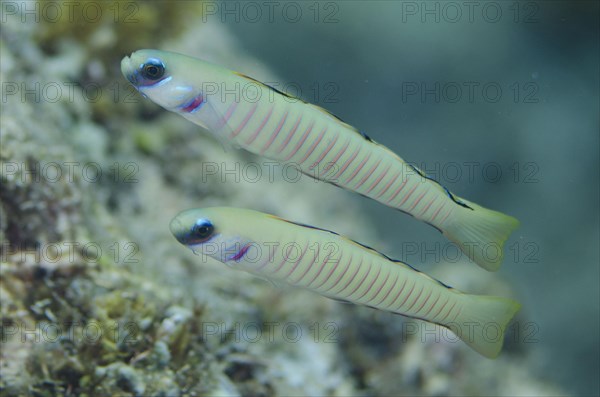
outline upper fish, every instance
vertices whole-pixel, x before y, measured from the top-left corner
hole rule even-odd
[[[175,53],[156,50],[140,50],[121,60],[122,73],[135,88],[146,97],[168,110],[179,114],[210,132],[220,141],[284,163],[292,163],[307,175],[357,193],[409,214],[437,228],[450,240],[457,244],[468,258],[487,270],[497,270],[503,259],[503,247],[510,234],[518,227],[519,222],[513,217],[491,210],[459,197],[390,150],[322,108],[297,99],[244,75],[198,59]],[[257,94],[243,95],[252,89],[258,90]]]

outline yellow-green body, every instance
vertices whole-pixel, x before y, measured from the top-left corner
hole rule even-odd
[[[184,211],[171,221],[171,230],[178,240],[193,250],[204,259],[211,257],[237,270],[242,270],[282,285],[304,288],[330,298],[368,306],[378,309],[420,319],[447,327],[466,343],[487,357],[495,357],[501,349],[505,327],[520,306],[517,302],[499,297],[469,295],[449,287],[402,262],[394,261],[380,253],[333,232],[295,223],[274,216],[253,211],[235,208],[208,208]],[[196,244],[189,244],[186,239],[192,233],[193,226],[199,219],[208,220],[214,225],[214,233],[210,240]]]

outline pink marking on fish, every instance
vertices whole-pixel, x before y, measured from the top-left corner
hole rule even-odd
[[[459,307],[457,312],[452,321],[453,322],[455,322],[457,318],[460,314],[462,311],[462,307],[463,306]]]
[[[202,107],[200,106],[204,104],[204,99],[202,95],[203,94],[200,94],[194,98],[188,104],[184,105],[181,109],[181,111],[188,113],[192,113],[196,111]]]
[[[388,165],[388,166],[380,175],[371,185],[367,191],[367,193],[370,193],[383,179],[387,174],[390,168],[391,168],[391,164]],[[388,186],[389,188],[389,184],[388,182]]]
[[[245,117],[240,124],[232,134],[231,137],[235,137],[239,135],[255,112],[259,104],[255,103],[251,109],[246,115]]]
[[[440,322],[441,323],[446,320],[446,319],[456,305],[457,303],[457,301],[455,301],[453,305],[450,308],[444,317]]]
[[[333,180],[337,180],[345,171],[350,164],[357,156],[360,150],[359,146],[352,155],[346,160],[344,164],[332,179]]]
[[[443,207],[444,207],[446,203],[444,202],[443,202],[438,209],[437,209],[432,218],[430,221],[432,223],[440,212]]]
[[[411,208],[410,207],[409,211],[412,211],[418,204],[426,194],[429,191],[427,190],[421,194],[415,201]]]
[[[371,177],[371,176],[375,171],[381,162],[381,159],[379,159],[376,163],[367,173],[359,182],[354,188],[355,190],[362,186],[367,179]]]
[[[411,289],[407,295],[404,299],[402,303],[398,306],[396,310],[399,310],[404,304],[411,295],[416,285],[416,281],[415,281]]]
[[[308,288],[319,276],[323,270],[325,266],[326,262],[327,263],[332,252],[330,252],[322,263],[320,268],[316,275],[315,275],[307,285],[306,288]],[[337,266],[339,262],[339,259],[338,261],[333,267],[329,274],[326,278],[325,281],[326,281],[333,271]],[[318,252],[317,250],[317,256],[318,254],[319,250]]]
[[[381,272],[381,266],[380,266],[377,274],[374,278],[373,282],[371,283],[367,289],[360,297],[356,298],[357,300],[363,298],[370,290],[373,286],[377,280]]]
[[[452,212],[452,210],[451,208],[440,222],[440,225],[443,224]]]
[[[425,207],[423,210],[419,215],[419,216],[423,216],[429,209],[434,202],[436,201],[437,197],[434,197]]]
[[[239,252],[232,257],[229,259],[234,261],[239,262],[248,251],[250,247],[250,244],[246,244],[241,248]]]
[[[418,184],[415,184],[414,186],[408,193],[404,198],[399,204],[398,206],[402,206],[408,199],[417,188],[418,186]]]
[[[292,267],[292,268],[284,278],[288,278],[295,270],[303,258],[308,249],[308,244],[301,252],[300,256],[297,261],[296,261]]]
[[[274,106],[272,106],[260,125],[250,138],[244,142],[248,145],[252,143],[258,136],[270,118],[273,112],[274,108]]]
[[[313,120],[301,138],[297,143],[291,153],[287,156],[286,155],[285,161],[289,160],[297,153],[300,148],[304,143],[312,130],[315,123],[315,121]]]
[[[324,167],[324,172],[327,172],[334,166],[350,144],[350,140],[348,140],[345,145],[336,155],[332,161],[328,162],[325,168]],[[319,163],[323,160],[324,156],[324,155],[316,161]],[[339,136],[339,134],[337,134],[335,139],[334,144],[336,142]]]
[[[317,257],[317,254],[315,254],[313,259],[311,263],[307,266],[305,271],[301,276],[299,279],[293,281],[289,281],[294,284],[299,283],[312,268],[312,267],[316,261]],[[307,249],[308,251],[308,246]]]
[[[425,300],[419,308],[415,313],[415,314],[419,313],[419,312],[425,305],[430,298],[433,292],[434,291],[430,291],[429,294]]]
[[[404,179],[401,185],[399,186],[390,199],[386,200],[388,204],[393,201],[404,187],[406,184],[408,180],[408,177],[407,179],[405,175],[404,178]]]
[[[386,193],[396,180],[397,179],[397,175],[394,175],[389,181],[384,188],[375,198],[378,199]],[[386,172],[387,174],[387,169]]]
[[[369,303],[374,299],[375,299],[382,289],[383,287],[386,283],[389,278],[391,271],[389,271],[384,281],[383,282],[372,297],[366,302],[364,303]]]
[[[446,301],[438,311],[432,318],[433,319],[435,319],[442,311],[447,304],[448,304],[449,300],[448,298]]]
[[[336,134],[332,140],[326,148],[321,154],[318,158],[309,168],[311,170],[315,168],[316,166],[320,164],[324,157],[328,154],[335,144],[337,142],[339,134]]]
[[[390,277],[390,273],[392,272],[388,272],[387,277],[383,281],[375,293],[375,295],[374,295],[367,301],[364,303],[368,303],[375,299],[387,281]],[[379,273],[377,273],[377,277],[375,277],[375,279],[367,291],[367,292],[371,290],[371,288],[379,276]],[[381,272],[381,269],[380,270]],[[366,293],[365,294],[366,296]]]
[[[327,127],[325,127],[321,132],[315,141],[313,142],[308,151],[305,155],[297,164],[301,164],[308,159],[322,139],[327,129]]]
[[[277,151],[280,153],[287,146],[298,127],[301,121],[301,115],[299,115],[297,120],[295,124],[286,137],[284,141],[279,147]]]
[[[239,103],[237,102],[233,102],[228,108],[225,115],[220,118],[219,124],[217,128],[219,131],[222,127],[226,125],[236,109]]]
[[[345,269],[342,273],[336,280],[327,290],[326,290],[322,292],[326,292],[330,290],[335,287],[347,272],[351,266],[350,267],[351,264],[352,256],[351,256],[346,268]],[[328,278],[322,282],[319,286],[315,287],[315,289],[317,289],[324,285]],[[336,264],[336,266],[338,265],[341,260],[341,256],[340,258]],[[333,273],[331,271],[328,277]]]
[[[287,109],[282,118],[276,128],[273,132],[269,140],[266,144],[261,150],[261,154],[265,154],[263,153],[272,145],[279,133],[286,120],[288,115]]]
[[[355,293],[362,285],[367,278],[372,268],[372,262],[369,262],[369,268],[366,273],[365,276],[363,276],[361,281],[359,283],[350,294],[346,295],[346,298],[349,297]]]
[[[368,153],[361,163],[359,165],[351,175],[350,178],[345,181],[346,184],[353,180],[356,176],[362,169],[364,166],[368,161],[370,159],[371,153]]]
[[[442,294],[440,293],[438,296],[438,297],[431,306],[430,309],[422,316],[424,317],[428,316],[428,315],[435,306],[439,300]]]
[[[411,306],[404,311],[408,312],[414,306],[420,297],[423,292],[423,291],[425,288],[423,285],[417,297],[411,305]]]
[[[386,307],[386,309],[387,309],[396,302],[399,297],[404,289],[407,283],[408,280],[409,279],[405,278],[402,286],[397,294],[394,298]]]
[[[336,292],[336,295],[340,293],[346,289],[351,283],[354,279],[358,273],[360,269],[360,264],[361,266],[363,262],[363,258],[361,258],[361,261],[359,265],[357,267],[356,265],[356,270],[352,277],[351,278],[346,284],[343,288]]]
[[[393,289],[399,277],[399,273],[397,271],[396,273],[396,277],[393,283],[391,283],[391,285],[388,291],[385,295],[380,301],[375,304],[375,306],[377,306],[384,302],[389,295]],[[383,288],[383,285],[382,286]]]
[[[284,255],[283,254],[283,259],[281,263],[279,265],[272,273],[273,274],[277,273],[283,266],[287,261],[289,259]]]

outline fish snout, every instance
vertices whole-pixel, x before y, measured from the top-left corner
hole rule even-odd
[[[183,245],[186,245],[187,239],[188,234],[179,218],[175,217],[170,223],[169,227],[171,232],[177,241]]]
[[[134,66],[130,57],[125,55],[121,62],[121,69],[122,73],[127,80],[136,88],[138,87],[137,71],[137,67]]]

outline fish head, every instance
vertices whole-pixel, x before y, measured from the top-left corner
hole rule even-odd
[[[180,54],[158,50],[144,49],[135,52],[121,60],[121,70],[126,79],[142,94],[167,110],[178,112],[182,110],[190,111],[199,108],[204,101],[201,90],[202,82],[198,80],[198,76],[193,78],[188,66],[190,58]]]
[[[189,248],[195,253],[203,257],[210,257],[231,267],[243,269],[243,259],[253,241],[244,235],[248,232],[236,214],[239,209],[222,207],[191,209],[180,212],[170,223],[170,231],[178,242]]]

